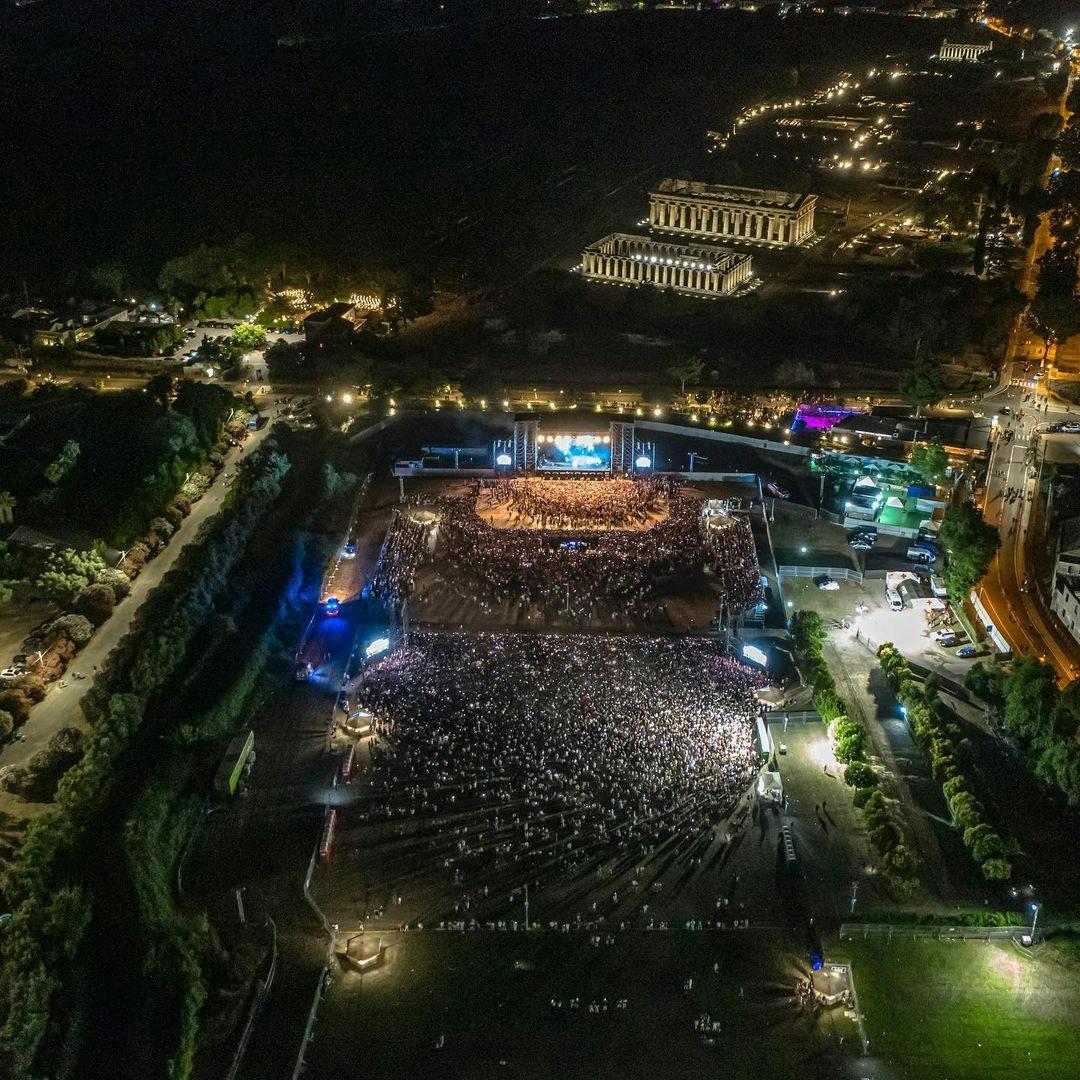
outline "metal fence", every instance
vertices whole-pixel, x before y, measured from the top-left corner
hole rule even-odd
[[[851,940],[883,937],[890,939],[897,937],[937,940],[1012,940],[1031,935],[1032,929],[1026,925],[1014,925],[998,927],[947,926],[912,924],[843,923],[840,929],[840,940]],[[1035,940],[1041,940],[1044,932],[1040,929],[1036,931]]]
[[[838,580],[854,581],[861,584],[866,576],[863,572],[844,567],[782,565],[778,565],[779,577],[810,578],[825,575]]]

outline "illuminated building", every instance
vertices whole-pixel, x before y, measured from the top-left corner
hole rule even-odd
[[[713,246],[700,245],[686,246],[629,234],[613,233],[587,247],[582,257],[582,274],[593,280],[630,285],[647,284],[693,295],[717,297],[728,294],[750,279],[752,272],[752,256]]]
[[[774,246],[790,246],[802,243],[813,234],[816,196],[738,186],[714,184],[683,179],[667,178],[650,195],[649,225],[653,230],[680,233],[708,239],[723,239]]]

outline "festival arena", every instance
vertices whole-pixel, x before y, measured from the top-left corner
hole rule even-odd
[[[749,508],[666,478],[581,480],[563,478],[457,482],[419,491],[395,513],[367,593],[399,617],[403,632],[390,649],[368,659],[346,686],[346,706],[366,731],[352,780],[335,788],[333,853],[319,863],[311,893],[337,932],[341,967],[322,1010],[312,1059],[326,1075],[415,1076],[449,1080],[486,1077],[712,1076],[737,1048],[756,1044],[762,1022],[784,1035],[752,1055],[757,1072],[793,1067],[821,1049],[815,1030],[797,1022],[781,985],[797,985],[800,935],[763,938],[754,920],[776,923],[777,848],[753,791],[762,761],[754,726],[768,673],[733,656],[716,624],[733,631],[762,604],[761,574]]]
[[[709,620],[731,625],[762,597],[754,535],[745,515],[670,478],[641,479],[510,479],[462,484],[395,513],[368,594],[401,614],[408,629],[395,649],[367,663],[347,687],[350,709],[370,714],[373,733],[365,746],[371,765],[352,785],[341,823],[357,853],[346,871],[373,901],[369,919],[432,922],[497,916],[529,884],[552,919],[595,913],[634,921],[649,913],[642,896],[666,870],[682,873],[720,858],[739,807],[761,766],[752,728],[765,672],[730,655],[723,635],[653,632],[679,589],[702,605]],[[450,595],[474,617],[462,622],[431,617]],[[504,623],[491,630],[477,626],[497,613]]]

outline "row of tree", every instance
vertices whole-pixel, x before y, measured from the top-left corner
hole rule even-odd
[[[230,582],[230,572],[248,549],[252,535],[279,494],[290,461],[270,446],[245,464],[246,480],[239,496],[203,543],[184,553],[180,565],[148,602],[154,608],[116,652],[82,703],[93,730],[80,757],[58,782],[53,809],[30,822],[3,884],[3,899],[13,914],[0,941],[0,1074],[21,1076],[53,1075],[61,1058],[75,1059],[74,1033],[83,1029],[80,1019],[89,1002],[78,987],[93,985],[90,959],[81,952],[96,905],[108,899],[89,890],[97,847],[93,831],[101,814],[116,794],[117,773],[144,721],[148,705],[177,672]],[[190,1046],[178,1047],[173,1075],[186,1076]],[[205,992],[198,983],[186,987],[185,997],[198,1002]]]
[[[900,898],[910,898],[919,888],[918,864],[915,856],[903,841],[903,834],[892,808],[878,787],[878,776],[867,760],[868,734],[864,724],[851,715],[849,705],[840,697],[822,651],[825,635],[824,625],[818,612],[804,610],[794,613],[791,622],[791,635],[801,668],[811,688],[815,706],[828,728],[837,760],[845,765],[845,782],[855,788],[854,804],[863,811],[868,837],[882,859],[885,879]]]
[[[1028,324],[1044,340],[1044,359],[1052,344],[1063,342],[1080,332],[1080,305],[1076,297],[1078,281],[1078,243],[1080,239],[1080,125],[1074,115],[1057,140],[1056,148],[1062,167],[1054,172],[1049,181],[1046,201],[1053,244],[1038,261],[1034,295],[1027,313]]]
[[[905,711],[909,725],[918,743],[929,758],[934,779],[941,785],[944,796],[956,823],[963,831],[963,842],[988,881],[1005,881],[1011,876],[1012,868],[1006,856],[1006,844],[1000,835],[986,819],[985,809],[975,795],[975,771],[971,765],[961,729],[944,704],[932,679],[921,685],[914,678],[906,658],[890,643],[885,643],[877,650],[881,666]]]

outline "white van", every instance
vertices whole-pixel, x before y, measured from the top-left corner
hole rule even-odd
[[[891,610],[895,611],[899,611],[903,610],[904,604],[902,597],[898,591],[890,587],[886,586],[885,594],[887,602]]]

